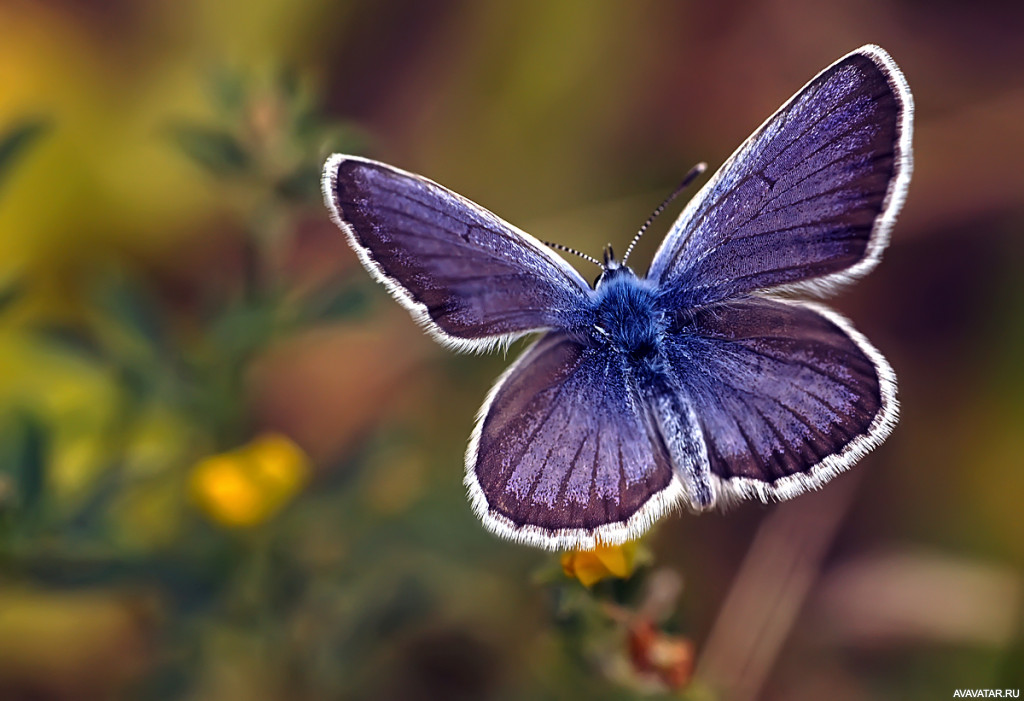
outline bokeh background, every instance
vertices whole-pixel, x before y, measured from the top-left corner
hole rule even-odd
[[[725,2],[328,2],[324,0],[105,0],[1,0],[0,13],[0,697],[6,699],[625,699],[647,694],[702,699],[950,699],[956,689],[1023,687],[1024,436],[1024,5],[1010,2],[745,0]],[[563,573],[558,556],[499,541],[480,528],[463,497],[462,457],[476,408],[509,358],[456,356],[433,344],[361,269],[319,202],[318,174],[324,155],[337,149],[372,156],[439,180],[538,236],[597,254],[608,241],[620,248],[691,165],[705,159],[714,168],[770,113],[821,68],[868,41],[885,47],[904,70],[916,100],[915,175],[883,265],[833,302],[889,357],[900,379],[902,422],[886,444],[825,490],[778,507],[746,505],[727,514],[668,518],[639,547],[635,575],[586,587]],[[642,270],[673,215],[667,214],[634,255]]]

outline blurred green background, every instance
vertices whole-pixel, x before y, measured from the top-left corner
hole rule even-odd
[[[0,699],[624,699],[646,694],[704,699],[950,699],[955,689],[1023,687],[1024,466],[1024,6],[1010,2],[743,0],[735,2],[388,2],[135,0],[0,0]],[[669,517],[642,543],[636,575],[587,587],[561,573],[558,556],[498,541],[476,522],[463,495],[462,458],[474,413],[507,357],[457,357],[433,344],[362,270],[319,202],[319,167],[329,151],[359,152],[423,174],[464,194],[532,233],[595,254],[609,241],[620,248],[690,166],[703,159],[714,169],[770,113],[821,68],[868,41],[885,47],[904,70],[916,99],[915,175],[883,265],[833,302],[888,356],[900,379],[902,421],[887,443],[824,491],[775,508],[748,504],[725,515]],[[666,215],[634,255],[642,270],[673,215]]]

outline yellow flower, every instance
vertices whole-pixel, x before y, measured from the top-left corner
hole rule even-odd
[[[225,527],[242,528],[258,525],[277,513],[306,483],[309,473],[309,461],[302,449],[287,437],[279,434],[266,434],[235,450],[211,456],[199,461],[192,469],[189,486],[192,498],[209,517]]]
[[[610,577],[627,578],[631,576],[636,564],[637,546],[635,540],[621,545],[612,546],[600,545],[594,550],[581,550],[565,552],[561,557],[561,565],[566,576],[577,579],[588,588],[597,582]]]

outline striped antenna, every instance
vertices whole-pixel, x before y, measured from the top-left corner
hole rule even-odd
[[[706,170],[708,164],[701,162],[694,166],[687,174],[675,189],[654,211],[639,230],[629,245],[622,259],[622,265],[625,265],[627,259],[635,246],[645,232],[653,222],[664,210],[689,184]]]
[[[558,250],[576,255],[593,263],[604,269],[604,266],[595,258],[570,247],[561,244],[545,241],[543,241],[544,244]]]

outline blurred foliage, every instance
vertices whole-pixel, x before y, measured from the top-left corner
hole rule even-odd
[[[168,147],[177,147],[206,171],[212,185],[240,183],[246,191],[235,196],[261,203],[239,242],[246,268],[237,287],[192,313],[181,309],[168,293],[123,265],[112,263],[88,280],[78,314],[68,319],[42,318],[24,327],[42,353],[63,356],[86,372],[113,378],[114,400],[99,435],[91,436],[98,460],[90,460],[89,475],[64,499],[52,473],[55,425],[31,409],[14,407],[6,412],[0,458],[0,556],[7,585],[35,583],[52,587],[110,582],[162,591],[159,615],[129,622],[133,636],[153,637],[158,617],[171,623],[165,634],[190,640],[189,646],[215,645],[224,632],[186,614],[191,610],[224,607],[225,621],[257,614],[271,585],[286,585],[271,562],[289,550],[266,532],[240,538],[211,526],[256,528],[293,500],[309,477],[309,457],[285,435],[263,434],[236,448],[257,430],[245,386],[252,365],[268,348],[311,327],[360,317],[366,306],[363,280],[337,276],[311,287],[278,267],[280,250],[291,245],[304,217],[320,204],[318,173],[326,148],[354,149],[358,144],[355,129],[321,120],[308,92],[291,80],[278,80],[250,89],[244,76],[221,73],[213,93],[219,124],[178,120],[169,130]],[[187,659],[142,658],[132,660],[133,672],[125,676],[113,669],[114,684],[137,683],[144,667],[152,697],[175,696],[192,685]],[[0,689],[4,696],[36,693],[64,695],[64,683],[35,679],[31,664],[0,662]],[[2,174],[42,130],[42,122],[25,122],[0,141]],[[35,603],[0,604],[0,639],[21,629],[11,612],[33,619]],[[0,308],[17,303],[22,285],[9,283],[0,293]],[[108,690],[106,677],[76,692],[87,698]],[[30,632],[43,645],[56,642],[46,625]],[[189,497],[213,521],[208,525],[192,510]]]
[[[1020,502],[1024,489],[1024,289],[1020,274],[1024,222],[1021,6],[921,3],[734,3],[440,2],[71,2],[0,3],[0,496],[0,699],[528,699],[727,698],[707,669],[762,669],[751,694],[762,699],[947,699],[956,688],[1016,688],[1024,668]],[[595,553],[544,554],[491,538],[471,514],[461,486],[461,460],[474,411],[507,358],[456,358],[437,349],[364,273],[326,216],[319,193],[320,166],[330,151],[368,153],[441,181],[537,235],[595,254],[608,240],[620,247],[693,161],[716,165],[813,72],[866,41],[882,44],[904,69],[917,99],[916,174],[883,266],[837,301],[891,360],[900,378],[903,418],[892,438],[856,468],[864,479],[838,533],[809,564],[800,535],[821,531],[821,519],[795,520],[773,540],[762,537],[772,516],[814,501],[670,520],[642,543]],[[632,257],[641,267],[660,239],[652,230]],[[738,581],[749,595],[742,607],[728,603]],[[929,557],[886,557],[913,547]],[[813,573],[798,588],[793,571]]]
[[[0,186],[2,186],[4,178],[21,153],[46,130],[47,124],[43,120],[27,120],[16,126],[9,128],[6,133],[0,135]]]

